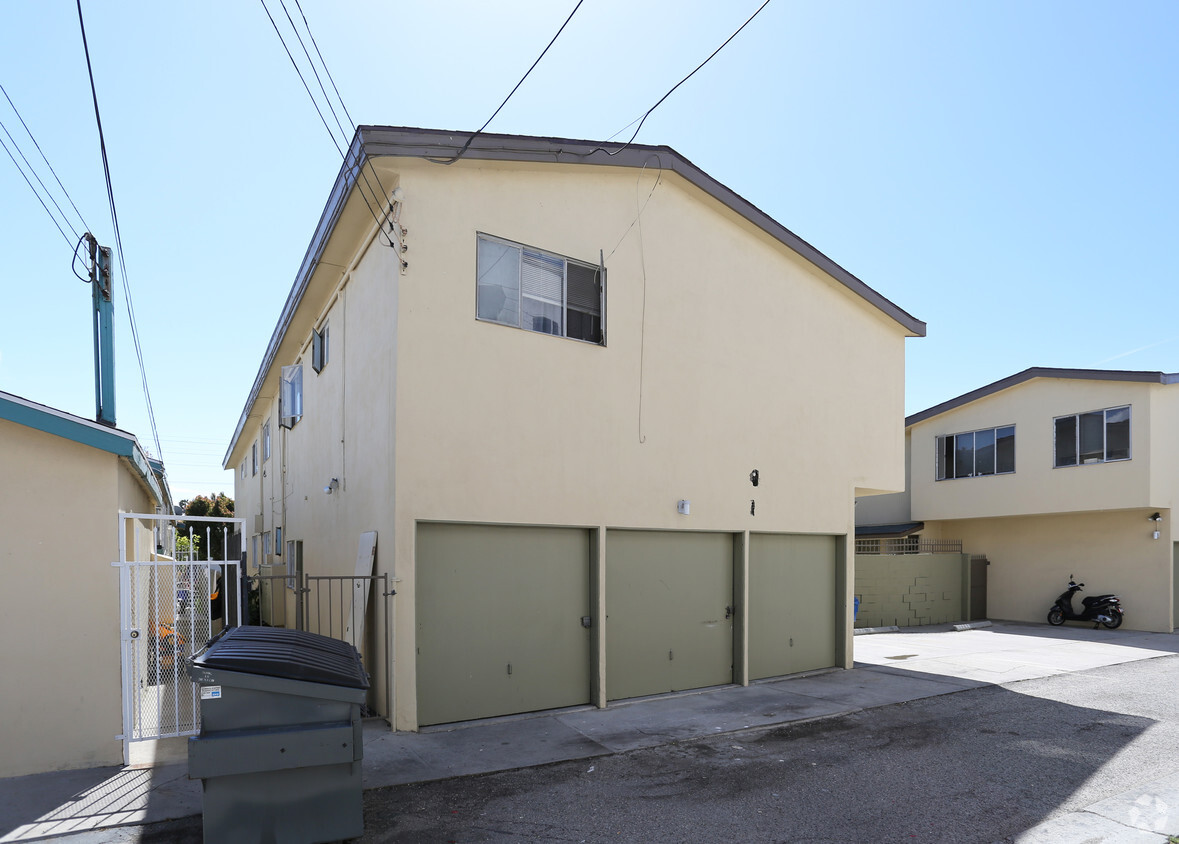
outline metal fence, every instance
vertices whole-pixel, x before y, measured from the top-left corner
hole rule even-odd
[[[199,560],[177,559],[176,517],[159,514],[120,514],[120,559],[112,564],[118,569],[120,597],[120,653],[122,689],[124,760],[130,760],[130,743],[195,734],[199,729],[198,689],[187,676],[187,660],[224,626],[239,624],[241,609],[234,585],[238,580],[238,561],[229,559]],[[225,540],[236,520],[184,517],[191,522],[206,522],[206,538],[216,529]]]
[[[962,544],[961,540],[928,540],[915,537],[902,537],[898,538],[885,538],[855,539],[855,553],[861,555],[894,555],[948,553],[962,553]]]
[[[388,647],[391,618],[389,599],[393,594],[388,574],[365,576],[330,576],[296,573],[292,574],[255,574],[246,576],[246,611],[243,617],[243,624],[285,627],[319,634],[351,643],[362,655],[366,664],[371,666],[378,653],[384,653],[384,674],[389,688],[386,698],[388,710],[392,708],[391,682],[392,676],[391,654]],[[389,712],[376,712],[380,716],[389,717]]]

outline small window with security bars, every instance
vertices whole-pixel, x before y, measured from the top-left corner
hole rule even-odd
[[[604,345],[604,268],[558,255],[479,233],[477,237],[477,319],[592,343]]]

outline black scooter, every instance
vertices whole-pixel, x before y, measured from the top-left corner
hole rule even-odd
[[[1062,625],[1066,621],[1093,621],[1095,630],[1100,624],[1112,630],[1121,626],[1123,619],[1123,612],[1118,595],[1108,594],[1087,597],[1082,600],[1083,611],[1079,613],[1074,612],[1072,605],[1072,595],[1080,591],[1084,585],[1075,582],[1070,574],[1069,588],[1057,598],[1055,603],[1048,612],[1047,619],[1050,624],[1056,626]]]

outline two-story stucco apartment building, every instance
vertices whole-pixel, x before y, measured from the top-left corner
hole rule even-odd
[[[377,532],[376,569],[396,577],[390,633],[366,647],[366,665],[374,675],[372,705],[399,729],[731,683],[851,663],[851,536],[856,493],[902,490],[904,343],[926,327],[669,147],[384,127],[359,128],[263,358],[224,461],[235,473],[237,514],[246,518],[249,565],[276,563],[287,542],[301,542],[305,572],[353,574],[358,535]]]
[[[961,540],[963,550],[988,558],[987,595],[990,618],[1043,622],[1050,606],[1074,573],[1089,593],[1116,592],[1123,597],[1126,627],[1154,631],[1172,631],[1179,611],[1179,537],[1172,527],[1179,482],[1179,375],[1159,372],[1037,368],[1031,368],[906,418],[909,475],[906,494],[861,498],[857,504],[858,536],[886,535],[898,527],[925,539]]]

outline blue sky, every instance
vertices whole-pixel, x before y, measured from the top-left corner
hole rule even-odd
[[[909,414],[1033,365],[1179,371],[1175,232],[1179,225],[1179,62],[1173,48],[1179,5],[1172,2],[773,2],[749,27],[647,119],[637,141],[670,145],[928,325],[928,337],[907,341],[906,403]],[[259,2],[102,3],[83,2],[131,293],[164,457],[176,498],[233,488],[220,462],[341,160]],[[474,130],[487,119],[563,22],[575,2],[447,3],[302,0],[302,9],[354,122]],[[633,122],[751,15],[759,2],[586,0],[562,36],[488,130],[604,140]],[[0,389],[84,416],[94,415],[89,289],[70,273],[73,233],[60,234],[11,160],[0,150],[0,314]],[[99,242],[114,243],[75,3],[71,0],[7,0],[0,8],[0,80]],[[120,276],[116,281],[118,423],[154,452]],[[0,119],[81,232],[82,228],[8,103],[0,96]],[[266,0],[285,33],[290,31],[278,0]]]

